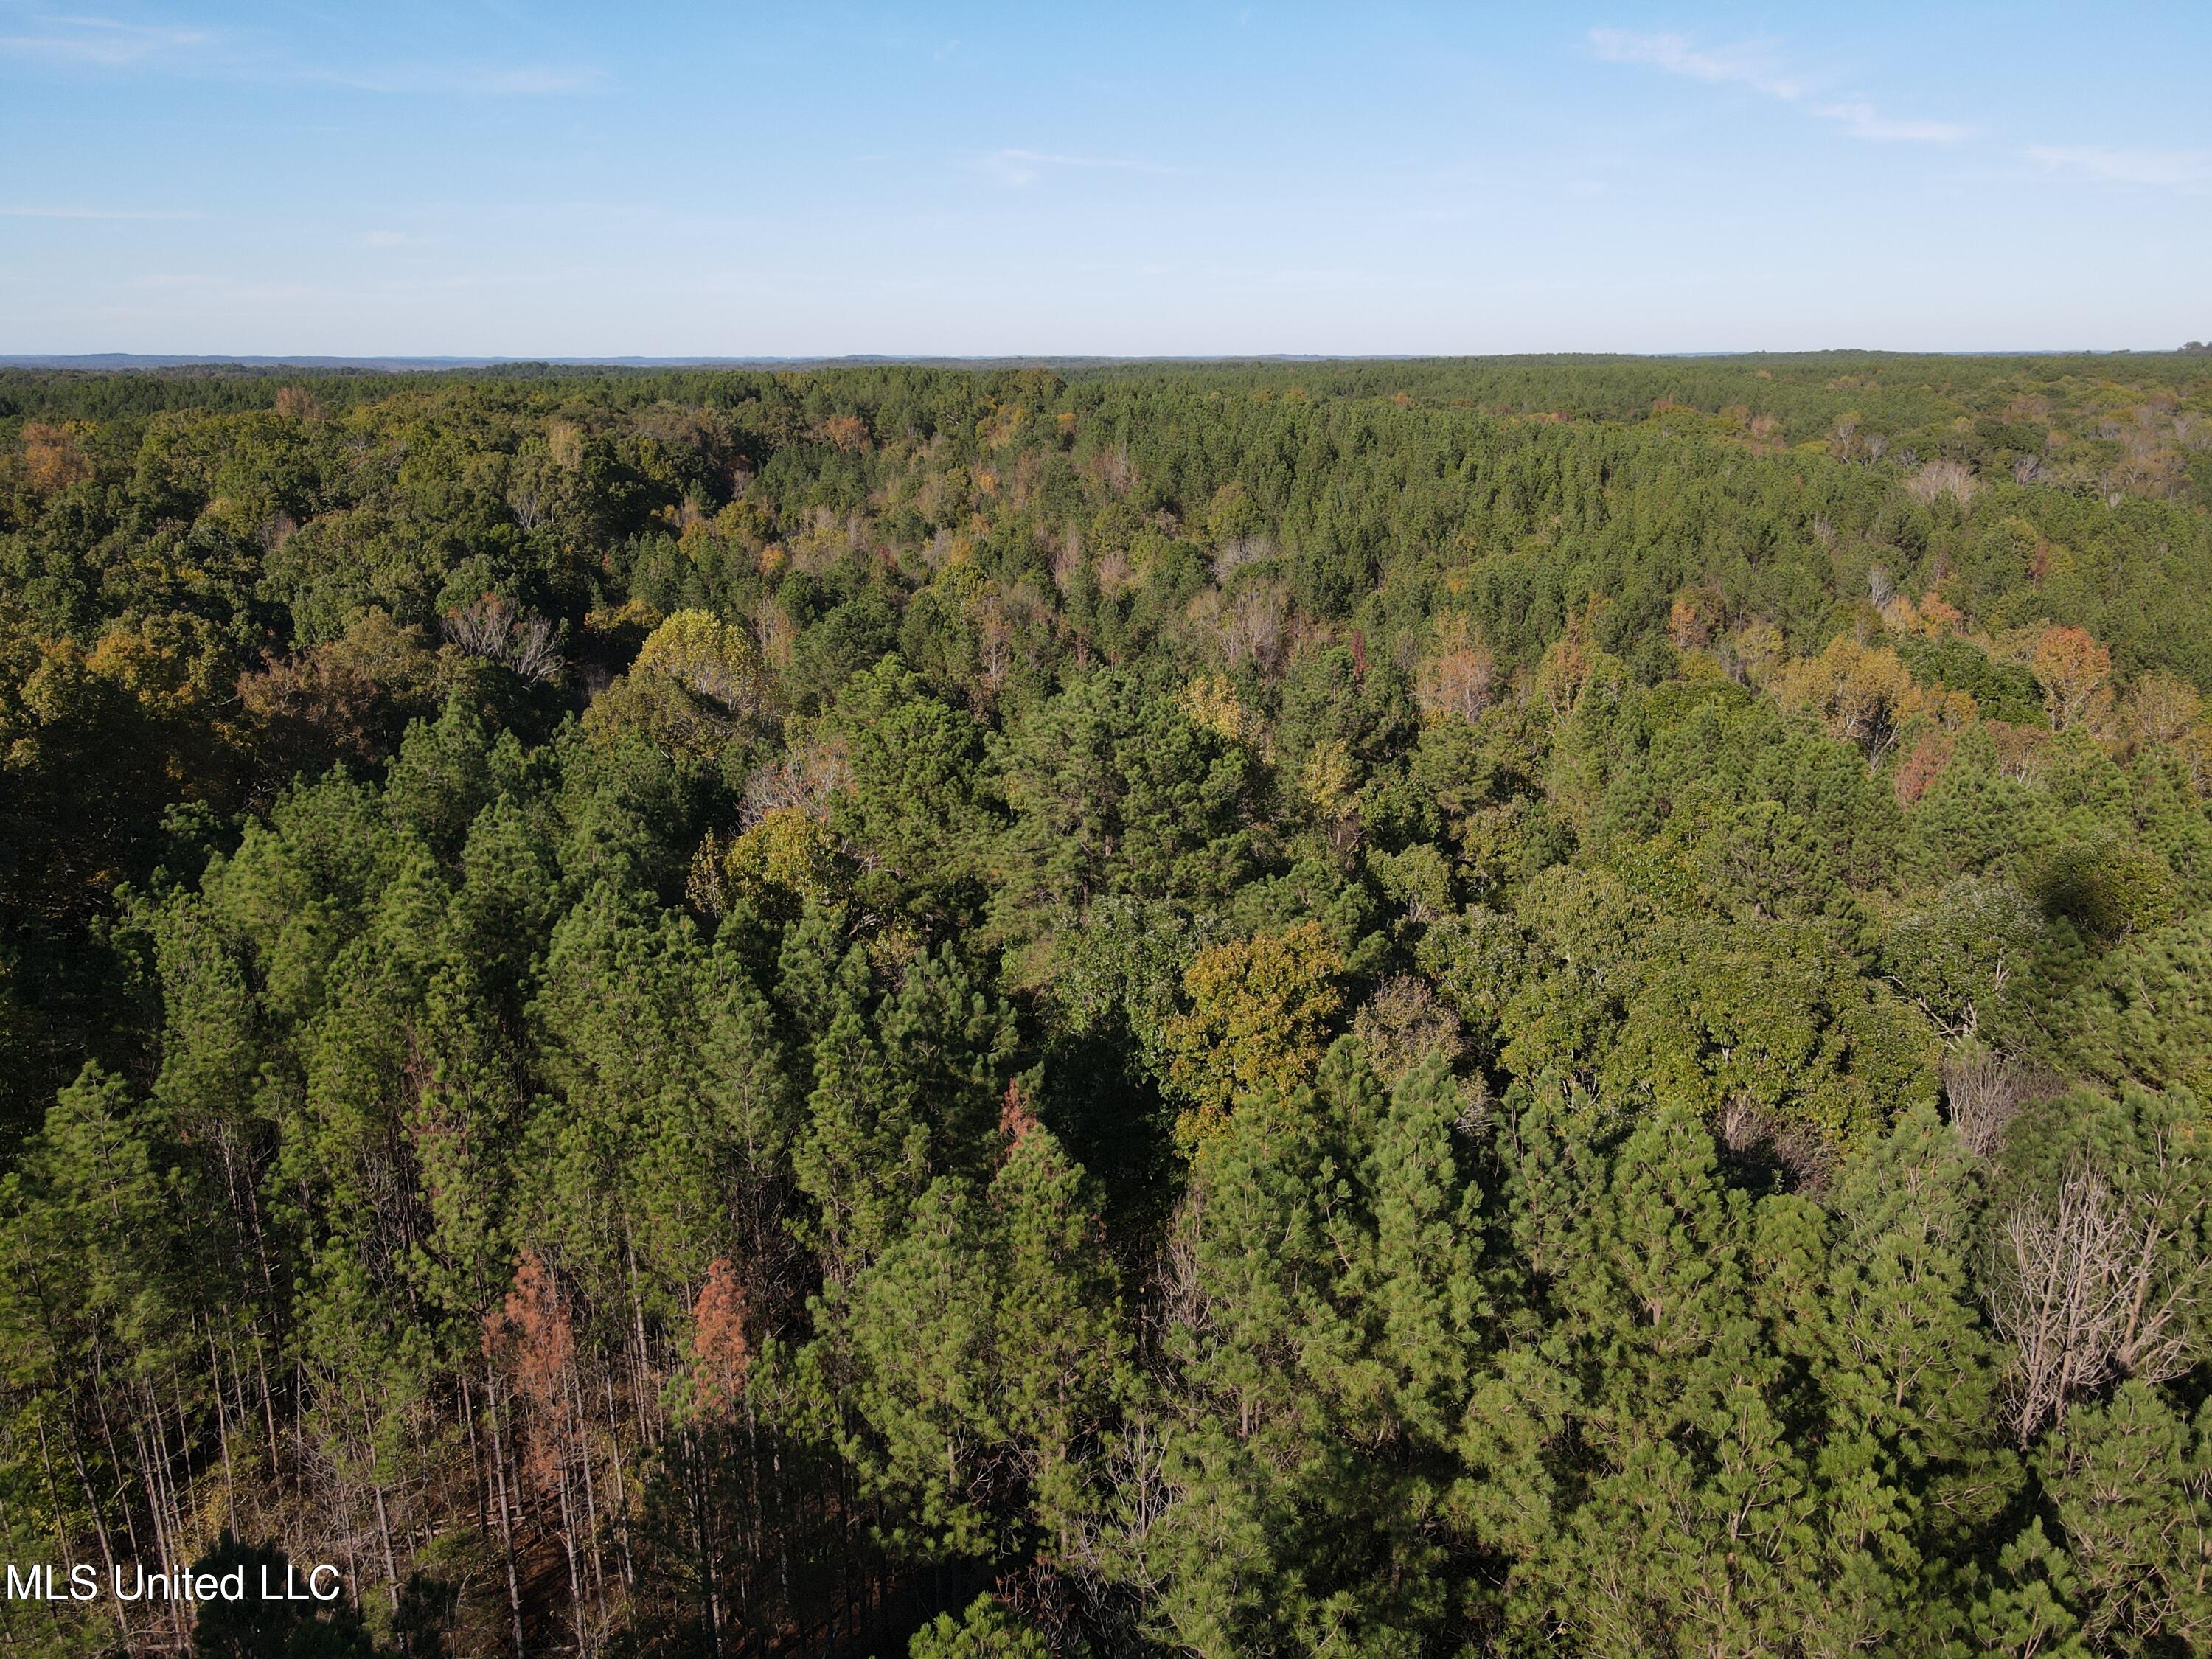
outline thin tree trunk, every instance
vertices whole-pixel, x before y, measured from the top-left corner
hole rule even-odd
[[[232,1457],[228,1413],[223,1397],[221,1358],[216,1346],[214,1327],[210,1322],[207,1333],[213,1396],[215,1400],[226,1490],[226,1503],[230,1530],[235,1536],[239,1530],[236,1493],[237,1480]]]
[[[487,1360],[487,1427],[492,1455],[515,1650],[518,1659],[524,1659],[527,1653],[509,1504],[506,1464],[499,1425],[496,1382]]]
[[[616,1488],[617,1533],[623,1559],[623,1577],[625,1588],[635,1588],[635,1565],[629,1530],[626,1485],[611,1367],[603,1373]]]
[[[487,1532],[489,1521],[485,1495],[489,1484],[483,1475],[483,1450],[479,1440],[472,1400],[472,1387],[467,1373],[464,1370],[459,1376],[461,1401],[477,1479],[475,1482],[478,1533]]]
[[[580,1468],[591,1568],[595,1595],[604,1599],[605,1587],[601,1546],[592,1465],[588,1417],[583,1402],[580,1366],[573,1363],[568,1370],[568,1406],[573,1423]]]
[[[398,1606],[395,1556],[384,1485],[376,1470],[376,1450],[374,1439],[374,1424],[365,1396],[362,1404],[366,1453],[368,1459],[369,1477],[386,1572],[389,1599],[395,1613]]]
[[[253,1342],[262,1405],[269,1443],[270,1477],[281,1493],[283,1486],[282,1443],[274,1418],[272,1389],[266,1363],[266,1352],[258,1317],[253,1325]]]
[[[42,1464],[53,1507],[58,1542],[65,1565],[74,1573],[74,1556],[63,1514],[43,1413],[33,1410],[40,1448]],[[71,1425],[71,1456],[90,1504],[111,1587],[114,1581],[115,1560],[109,1535],[100,1515],[76,1441],[78,1437],[73,1421]],[[117,1598],[112,1601],[125,1650],[130,1646],[131,1633],[125,1604]],[[49,1612],[58,1628],[58,1613],[50,1604]]]
[[[118,1494],[127,1484],[126,1462],[121,1456],[107,1408],[108,1390],[96,1343],[93,1353],[94,1374],[93,1395],[101,1434],[109,1453],[111,1467],[117,1471]],[[143,1553],[130,1504],[126,1499],[123,1510],[126,1532],[134,1559]],[[75,1413],[72,1410],[73,1439]]]
[[[575,1541],[569,1475],[563,1458],[558,1474],[558,1497],[561,1531],[570,1587],[572,1624],[580,1656],[586,1652],[588,1646],[584,1620],[584,1595],[579,1557]]]

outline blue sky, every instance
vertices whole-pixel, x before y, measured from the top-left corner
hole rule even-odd
[[[0,351],[616,355],[1376,352],[2168,347],[2212,333],[2212,6],[748,6],[446,4],[0,3]]]

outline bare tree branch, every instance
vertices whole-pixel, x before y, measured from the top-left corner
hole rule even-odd
[[[1984,1160],[1994,1157],[2027,1094],[2027,1076],[2012,1060],[1984,1049],[1957,1053],[1945,1059],[1942,1075],[1952,1122],[1970,1152]]]
[[[470,655],[500,663],[526,680],[544,681],[556,678],[566,665],[557,649],[558,627],[552,620],[496,594],[486,593],[472,603],[444,614],[441,629],[446,639]]]
[[[2182,1374],[2193,1363],[2186,1315],[2201,1293],[2203,1268],[2200,1264],[2177,1276],[2167,1265],[2165,1248],[2176,1231],[2144,1198],[2123,1201],[2084,1158],[2075,1158],[2051,1200],[2022,1200],[2007,1217],[2001,1242],[1998,1283],[1990,1310],[1992,1321],[2016,1352],[2011,1424],[2023,1446],[2073,1398],[2124,1373],[2156,1383]],[[2161,1145],[2156,1168],[2163,1170],[2167,1158]]]

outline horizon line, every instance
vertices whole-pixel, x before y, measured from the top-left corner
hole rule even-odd
[[[1705,348],[1634,350],[1565,348],[1507,351],[1098,353],[1094,352],[691,354],[686,355],[545,355],[381,353],[236,354],[100,351],[73,353],[0,353],[0,368],[125,372],[174,368],[356,368],[385,372],[524,367],[669,368],[911,365],[948,366],[1397,362],[1472,361],[1570,357],[1660,361],[1717,358],[1842,356],[1939,357],[2033,357],[2187,355],[2191,342],[2170,347],[2093,346],[1931,349],[1856,345],[1805,348]]]

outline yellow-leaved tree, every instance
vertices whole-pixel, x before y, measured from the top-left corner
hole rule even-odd
[[[1310,1079],[1326,1048],[1328,1024],[1342,1006],[1337,980],[1345,962],[1319,922],[1306,921],[1278,932],[1213,946],[1197,954],[1183,975],[1191,1008],[1167,1022],[1171,1084],[1191,1103],[1176,1121],[1177,1139],[1191,1148],[1219,1131],[1241,1097],[1267,1093],[1286,1094]]]
[[[596,734],[634,731],[667,752],[711,756],[765,713],[768,680],[760,650],[750,632],[701,609],[673,612],[647,637],[629,670],[595,701],[586,716],[585,727]]]

